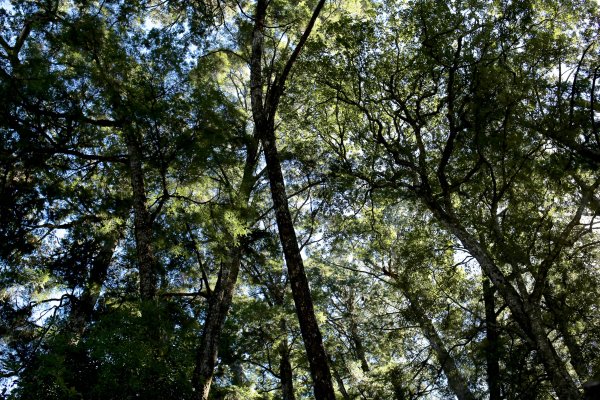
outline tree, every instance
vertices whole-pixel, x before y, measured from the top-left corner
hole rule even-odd
[[[566,245],[581,240],[586,224],[581,218],[599,184],[593,179],[575,186],[576,196],[556,186],[557,196],[566,196],[562,216],[547,225],[548,211],[542,213],[540,221],[530,214],[535,208],[548,210],[538,202],[548,194],[541,186],[535,199],[531,177],[549,156],[543,140],[528,129],[537,113],[544,113],[546,105],[537,95],[548,87],[538,71],[549,71],[553,64],[552,53],[547,51],[555,43],[546,30],[563,22],[559,17],[545,24],[536,19],[543,6],[499,9],[503,18],[486,21],[483,15],[495,13],[484,8],[471,8],[463,13],[454,5],[447,7],[424,3],[411,10],[389,8],[381,11],[390,15],[389,27],[401,20],[412,28],[416,38],[403,47],[397,45],[403,32],[380,39],[394,30],[385,25],[363,28],[364,35],[379,38],[378,42],[361,49],[350,48],[348,57],[341,60],[346,78],[333,74],[335,81],[327,81],[339,100],[355,108],[363,117],[362,126],[371,133],[371,137],[357,137],[357,143],[370,142],[372,149],[368,159],[375,168],[358,163],[354,173],[376,187],[404,188],[414,199],[427,206],[436,220],[458,239],[477,261],[503,298],[529,343],[538,353],[557,395],[562,398],[575,398],[579,396],[575,383],[545,331],[540,300],[552,270]],[[371,62],[366,55],[377,45],[382,56]],[[525,35],[517,39],[506,28],[515,24]],[[527,226],[537,226],[535,236],[528,235],[522,220],[529,220]],[[525,181],[528,185],[530,203],[515,194],[524,192]],[[357,161],[338,149],[347,166]],[[516,50],[518,46],[526,47],[527,60]],[[474,213],[480,201],[486,205],[488,213],[481,209]],[[541,177],[536,181],[549,186],[550,181]],[[530,289],[525,282],[529,279],[536,283]],[[531,58],[537,55],[536,67],[532,67]],[[496,100],[492,109],[487,99]]]
[[[0,6],[0,300],[0,379],[3,399],[76,398],[286,399],[580,398],[585,382],[600,378],[598,213],[600,201],[598,168],[598,5],[592,1],[556,2],[314,1],[58,1],[31,2],[14,0]]]
[[[268,2],[261,0],[257,2],[254,18],[255,22],[252,39],[252,53],[250,62],[252,111],[256,130],[263,146],[276,218],[280,237],[285,257],[295,304],[314,382],[315,398],[320,399],[335,399],[327,358],[314,312],[310,291],[288,204],[284,178],[282,173],[278,151],[276,146],[275,123],[276,112],[289,74],[298,56],[306,42],[325,2],[324,0],[319,1],[305,30],[281,71],[275,73],[275,80],[266,82],[262,70],[263,48]],[[269,88],[265,95],[263,91],[265,84]]]

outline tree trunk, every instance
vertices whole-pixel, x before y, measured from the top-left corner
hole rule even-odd
[[[406,390],[404,388],[404,383],[400,377],[398,377],[398,373],[394,372],[398,370],[395,370],[391,372],[392,375],[390,380],[392,385],[395,400],[405,400],[408,398],[406,394]]]
[[[342,395],[343,399],[346,400],[350,400],[350,397],[345,387],[343,380],[336,367],[335,368],[335,364],[331,358],[329,358],[333,376],[338,386],[338,389]]]
[[[360,362],[362,371],[366,373],[370,371],[370,367],[366,357],[365,349],[361,338],[359,332],[359,328],[354,317],[354,296],[352,292],[348,299],[347,307],[349,324],[350,337],[355,351],[356,357]]]
[[[437,220],[443,224],[454,236],[458,238],[464,247],[478,262],[485,273],[503,298],[516,321],[524,332],[529,336],[538,353],[557,395],[560,399],[571,400],[579,399],[581,395],[572,379],[548,338],[542,322],[540,306],[532,304],[527,298],[523,299],[507,279],[483,245],[475,238],[450,215],[443,210],[430,194],[421,192],[421,197],[433,213]]]
[[[223,264],[225,264],[214,290],[210,296],[208,302],[208,306],[205,323],[202,334],[201,342],[198,352],[196,366],[193,375],[193,385],[198,399],[203,400],[208,399],[218,355],[218,347],[221,334],[232,300],[241,262],[241,248],[235,247],[231,252],[229,260]]]
[[[222,330],[231,305],[243,254],[243,245],[238,245],[230,249],[229,259],[222,271],[215,287],[212,291],[207,288],[209,292],[208,307],[200,345],[198,349],[195,369],[193,375],[193,385],[198,399],[204,400],[208,399],[218,355],[219,342]],[[258,161],[258,142],[253,138],[248,141],[243,175],[237,197],[235,201],[235,206],[241,209],[247,207],[256,179],[254,175],[255,168]]]
[[[309,362],[314,385],[315,399],[335,399],[326,355],[317,321],[315,315],[311,294],[295,232],[288,204],[284,181],[275,141],[274,127],[272,123],[259,127],[266,159],[267,167],[279,234],[283,249],[291,285],[292,293]]]
[[[293,379],[292,368],[290,360],[290,351],[287,339],[287,325],[285,320],[283,317],[280,321],[280,329],[283,337],[279,347],[280,361],[280,366],[279,370],[282,388],[282,400],[295,400],[295,397],[293,385]]]
[[[147,207],[141,149],[138,140],[133,132],[125,132],[127,148],[128,150],[130,175],[133,197],[134,225],[137,258],[139,271],[139,282],[140,298],[144,301],[154,301],[156,297],[158,264],[153,247],[153,234],[151,217]]]
[[[484,349],[486,358],[487,368],[487,377],[489,396],[489,400],[501,400],[499,356],[499,339],[495,308],[494,289],[490,284],[489,280],[483,277],[483,291],[486,321],[486,345]]]
[[[567,315],[568,311],[565,308],[564,304],[565,299],[556,300],[550,292],[550,288],[546,287],[544,294],[544,299],[552,315],[553,315],[556,326],[569,352],[570,358],[570,362],[578,377],[580,382],[585,382],[589,377],[589,372],[587,369],[586,364],[583,358],[581,349],[574,336],[569,331],[569,327]]]
[[[301,39],[284,68],[278,81],[273,84],[266,99],[263,93],[262,61],[265,21],[268,4],[267,0],[258,0],[254,19],[255,23],[253,32],[252,53],[250,69],[252,110],[255,128],[263,146],[272,197],[280,239],[282,245],[291,286],[292,293],[314,385],[314,392],[316,400],[334,400],[335,396],[327,358],[321,335],[315,315],[311,294],[289,208],[284,179],[277,149],[274,122],[280,96],[283,92],[285,80],[298,54],[306,40],[324,2],[320,1]]]
[[[350,325],[350,329],[351,339],[353,343],[357,358],[360,362],[362,371],[366,373],[370,371],[370,367],[367,361],[366,356],[365,350],[360,337],[358,333],[358,328],[354,320],[351,318]]]
[[[409,307],[411,311],[411,316],[418,324],[434,351],[448,381],[449,386],[459,400],[474,400],[475,397],[470,390],[465,379],[458,368],[454,359],[445,346],[443,340],[439,335],[434,325],[427,317],[424,310],[420,305],[418,299],[415,298],[409,290],[405,290],[404,293],[409,301]]]
[[[160,268],[155,254],[154,243],[154,234],[151,215],[148,209],[146,194],[144,173],[142,163],[142,155],[140,139],[135,133],[134,128],[130,126],[124,132],[128,153],[134,220],[134,231],[137,261],[138,265],[140,304],[141,314],[147,340],[154,357],[158,359],[162,357],[160,345],[161,341],[161,317],[157,305],[157,277]],[[155,370],[150,369],[146,379],[147,390],[153,391],[161,378]]]

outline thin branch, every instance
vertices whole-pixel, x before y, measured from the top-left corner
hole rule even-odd
[[[283,92],[286,81],[291,70],[304,46],[324,5],[326,0],[320,0],[314,10],[310,20],[302,36],[283,69],[281,74],[273,86],[268,103],[271,107],[270,112],[274,112],[279,99]]]
[[[203,54],[198,57],[199,59],[206,58],[212,55],[220,53],[223,53],[234,56],[238,58],[246,63],[248,63],[251,61],[246,58],[240,54],[230,49],[224,48],[220,48],[218,49],[212,50],[207,52]]]
[[[188,234],[192,243],[193,251],[197,259],[198,264],[199,264],[202,276],[203,281],[205,286],[206,292],[209,296],[212,295],[212,290],[210,287],[207,274],[202,260],[202,256],[198,248],[196,240],[192,232],[190,225],[186,222],[186,227],[188,231]]]

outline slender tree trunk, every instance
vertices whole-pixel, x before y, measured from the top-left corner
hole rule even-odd
[[[530,337],[538,353],[557,395],[560,399],[571,400],[579,399],[581,395],[549,339],[543,325],[539,305],[533,304],[526,298],[522,298],[504,275],[484,246],[475,238],[450,215],[446,213],[432,197],[429,193],[421,192],[421,197],[433,213],[437,220],[441,222],[452,234],[460,240],[463,245],[478,262],[483,270],[505,301],[516,321],[524,332]]]
[[[279,328],[281,339],[278,349],[279,357],[279,376],[282,388],[282,400],[295,400],[293,380],[293,372],[290,357],[290,346],[288,342],[288,332],[286,318],[281,316],[279,323]],[[284,306],[286,286],[282,286],[279,282],[287,280],[284,269],[282,269],[280,279],[271,280],[268,274],[264,283],[268,299],[270,299],[269,304],[282,310]]]
[[[355,350],[357,358],[360,362],[362,371],[366,373],[370,371],[370,367],[366,359],[366,355],[362,341],[358,334],[354,321],[351,321],[351,339],[354,345]]]
[[[236,247],[231,250],[229,258],[223,267],[218,281],[212,293],[209,298],[205,324],[203,329],[201,341],[197,357],[196,366],[193,375],[193,385],[198,399],[203,400],[208,399],[218,355],[218,347],[223,327],[232,302],[233,294],[239,271],[241,260],[242,248]]]
[[[288,204],[284,180],[276,147],[274,129],[271,123],[262,129],[262,141],[266,159],[272,197],[275,209],[277,224],[287,266],[293,297],[310,366],[313,380],[316,399],[335,399],[325,351],[321,335],[315,315],[311,294],[295,232]]]
[[[232,374],[232,384],[239,387],[244,385],[248,382],[245,375],[242,360],[238,359],[233,362],[231,366]]]
[[[243,251],[242,245],[237,245],[230,249],[229,259],[222,270],[216,285],[209,295],[207,312],[200,345],[197,351],[196,365],[193,375],[193,385],[198,399],[204,400],[208,399],[218,355],[218,347],[224,324],[230,309],[242,259]],[[242,209],[247,207],[257,178],[253,175],[258,161],[258,142],[251,138],[247,144],[246,157],[243,174],[235,206]]]
[[[350,338],[353,344],[356,356],[356,358],[360,361],[362,370],[365,374],[370,371],[370,367],[366,357],[366,352],[361,338],[359,332],[359,328],[354,317],[354,303],[353,305],[354,297],[352,293],[348,300],[347,307],[349,324]]]
[[[272,197],[280,239],[282,245],[291,286],[292,293],[314,385],[314,393],[317,400],[335,400],[331,375],[328,365],[328,361],[321,335],[315,315],[311,294],[289,208],[283,174],[276,144],[274,121],[280,97],[284,89],[285,80],[298,54],[306,40],[323,5],[324,0],[319,2],[303,35],[283,70],[278,81],[273,84],[266,99],[263,92],[262,60],[266,12],[269,3],[265,0],[258,0],[254,19],[255,23],[253,32],[252,53],[250,69],[252,110],[255,128],[263,146]]]
[[[489,396],[489,400],[501,400],[499,356],[499,336],[498,332],[495,308],[494,289],[490,284],[489,280],[483,277],[483,291],[486,320],[486,341],[485,352],[487,367],[487,377]]]
[[[161,319],[160,312],[157,307],[157,281],[159,266],[154,247],[154,234],[151,216],[147,203],[144,173],[142,163],[142,154],[140,140],[133,127],[127,127],[124,133],[128,152],[134,220],[134,232],[138,267],[140,303],[143,324],[148,343],[154,358],[158,359],[162,358],[161,349]],[[150,393],[156,388],[161,378],[155,370],[151,369],[145,379],[146,390]]]
[[[394,279],[402,292],[408,300],[410,313],[409,318],[415,321],[430,344],[437,358],[448,381],[449,386],[459,400],[474,400],[475,397],[468,387],[467,381],[458,368],[454,359],[445,346],[443,341],[434,325],[427,316],[425,310],[421,307],[419,298],[411,288],[411,284],[406,277],[406,273],[401,275],[390,270],[384,269],[383,272]]]
[[[424,335],[427,339],[432,347],[448,381],[449,386],[459,400],[474,400],[475,397],[468,387],[466,379],[464,378],[456,364],[455,360],[446,348],[443,341],[432,322],[427,317],[425,311],[420,305],[418,299],[415,298],[409,290],[403,290],[409,301],[409,307],[411,311],[411,316],[419,325]]]
[[[404,388],[402,380],[398,375],[394,370],[392,373],[392,375],[390,380],[391,382],[394,394],[394,399],[397,400],[407,400],[406,391]]]
[[[329,356],[329,359],[333,376],[337,384],[339,390],[344,400],[350,400],[350,397],[345,387],[343,380],[332,359]]]
[[[94,309],[100,296],[101,290],[106,278],[115,249],[118,243],[118,235],[113,232],[111,235],[103,237],[97,239],[99,248],[93,260],[87,280],[80,296],[73,299],[71,312],[68,318],[67,325],[71,338],[70,347],[65,350],[65,365],[70,366],[70,370],[74,377],[73,384],[78,392],[87,393],[89,389],[86,379],[94,371],[95,367],[85,347],[80,345],[82,337],[84,338],[94,316]]]
[[[293,385],[293,379],[292,368],[290,360],[290,351],[287,339],[287,325],[285,320],[283,317],[280,321],[280,329],[283,337],[279,347],[280,361],[280,366],[279,370],[282,387],[282,400],[295,400],[295,397]]]
[[[137,138],[133,132],[125,132],[127,148],[128,148],[130,176],[133,196],[134,226],[136,245],[136,249],[139,272],[139,288],[142,301],[154,301],[156,297],[157,285],[157,281],[158,263],[153,246],[153,234],[151,217],[148,211],[143,169],[142,164],[142,155],[139,142]]]

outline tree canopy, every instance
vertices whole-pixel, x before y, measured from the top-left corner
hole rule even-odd
[[[317,0],[303,1],[6,0],[0,8],[0,399],[397,399],[581,399],[600,378],[600,5],[594,0],[550,1]]]

